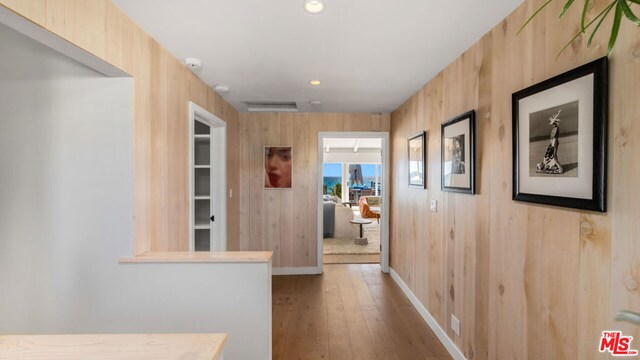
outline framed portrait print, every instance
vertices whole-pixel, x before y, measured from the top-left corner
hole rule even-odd
[[[602,212],[606,211],[607,126],[608,102],[608,61],[606,57],[592,62],[512,94],[513,150],[513,200]]]
[[[426,132],[423,131],[416,134],[408,139],[409,181],[409,186],[416,188],[426,189],[426,182],[425,178],[426,168]]]
[[[447,121],[441,125],[441,151],[442,157],[441,162],[442,190],[445,191],[475,194],[475,111],[472,110]]]
[[[269,189],[292,189],[292,146],[264,146],[264,188]]]

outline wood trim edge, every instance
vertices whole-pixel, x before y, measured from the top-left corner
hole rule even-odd
[[[322,271],[315,267],[282,267],[278,268],[272,268],[272,275],[276,276],[285,275],[313,275],[322,274]]]
[[[465,356],[457,347],[454,342],[450,339],[442,328],[435,319],[418,299],[408,286],[396,272],[393,268],[390,268],[390,274],[393,279],[407,297],[423,319],[435,334],[454,360],[466,360]]]
[[[231,251],[229,252],[149,252],[139,255],[128,257],[120,257],[119,264],[142,263],[271,263],[273,254],[273,251]]]

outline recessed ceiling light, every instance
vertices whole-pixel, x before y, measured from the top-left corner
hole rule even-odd
[[[321,81],[317,80],[313,80],[309,81],[309,84],[313,86],[317,86],[321,85]]]
[[[322,105],[322,101],[318,100],[313,100],[309,101],[309,104],[313,106],[318,106]]]
[[[323,12],[325,8],[325,5],[323,0],[306,0],[304,5],[305,11],[306,11],[311,14],[319,14]]]

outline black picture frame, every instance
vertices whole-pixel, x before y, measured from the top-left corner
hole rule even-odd
[[[513,188],[513,200],[518,201],[600,212],[606,212],[607,194],[608,96],[608,58],[603,57],[512,94]],[[547,149],[540,163],[535,166],[535,172],[546,176],[539,180],[533,180],[553,194],[543,191],[533,192],[525,188],[523,182],[529,182],[541,175],[532,175],[532,147],[534,143],[533,130],[528,130],[525,125],[532,129],[534,112],[529,113],[528,119],[522,119],[521,115],[527,111],[521,108],[522,101],[531,101],[532,96],[564,86],[562,98],[574,88],[577,109],[569,121],[575,122],[575,145],[569,135],[564,135],[567,140],[562,140],[561,122],[553,125],[554,118],[549,117],[550,125],[556,127],[547,138]],[[573,146],[576,150],[567,150],[566,153],[575,153],[575,162],[568,164],[576,167],[571,170],[564,170],[560,156],[564,141],[565,146]],[[568,185],[570,181],[575,181],[582,188],[585,196],[564,196],[557,194],[564,185]],[[555,159],[559,162],[559,174],[548,174],[541,171],[548,171],[547,164]],[[529,141],[529,164],[523,164],[523,149],[522,138]],[[548,109],[560,109],[558,113],[571,103],[563,104],[548,102]],[[528,176],[523,176],[521,166],[530,168]],[[585,125],[589,129],[592,121],[592,129],[583,131]],[[570,178],[567,174],[571,171],[576,171]],[[552,145],[555,132],[557,141]],[[585,83],[580,87],[576,87],[577,83]],[[529,138],[525,138],[523,134],[529,134]],[[592,80],[592,89],[588,87]],[[591,167],[591,178],[588,174]],[[587,154],[592,154],[591,160]],[[559,180],[562,176],[566,180]]]
[[[441,187],[442,191],[470,194],[475,194],[475,152],[476,141],[475,130],[475,110],[471,110],[446,121],[441,124]],[[449,148],[453,139],[459,140],[462,135],[462,151],[455,155]],[[447,137],[449,132],[448,130],[458,123],[463,123],[463,131],[458,133],[456,137]],[[456,159],[449,161],[448,154],[454,158],[462,156],[462,160],[456,160],[461,165],[455,166]],[[454,182],[460,182],[457,178],[463,180],[461,181],[468,184],[464,186],[450,185]],[[455,168],[460,169],[457,174],[453,169]],[[468,146],[468,155],[464,148]],[[463,139],[467,136],[468,142]]]
[[[426,131],[421,131],[410,137],[409,137],[407,142],[408,146],[408,184],[410,188],[427,189],[426,174],[426,145],[427,147],[426,141],[427,135]],[[422,174],[418,173],[418,177],[419,181],[412,181],[411,167],[411,163],[412,143],[415,144],[416,142],[421,146],[421,150],[417,151],[422,159],[418,165],[418,169]]]

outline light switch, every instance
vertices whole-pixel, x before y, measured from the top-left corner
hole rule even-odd
[[[437,212],[437,200],[432,200],[431,199],[430,204],[431,211],[436,212]]]
[[[460,322],[453,313],[451,316],[451,328],[454,332],[456,335],[460,336]]]

